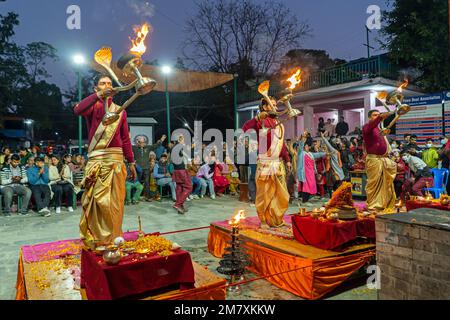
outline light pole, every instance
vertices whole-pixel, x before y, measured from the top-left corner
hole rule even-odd
[[[172,70],[170,66],[163,66],[162,71],[165,76],[165,88],[166,102],[167,122],[167,131],[168,143],[172,142],[171,141],[171,137],[170,118],[170,103],[168,87],[168,76],[171,72]]]
[[[82,99],[82,85],[80,67],[85,64],[85,60],[83,56],[78,54],[73,57],[73,59],[74,63],[79,67],[76,71],[77,75],[78,91],[78,101],[80,102]],[[82,154],[82,119],[81,114],[78,118],[78,139],[79,153]]]
[[[238,81],[238,74],[234,74],[233,76],[234,80],[234,129],[237,130],[238,128],[239,123],[238,122],[238,114],[237,110],[238,102],[238,84],[237,79]]]

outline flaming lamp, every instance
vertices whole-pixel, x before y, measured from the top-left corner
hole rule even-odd
[[[97,51],[94,57],[95,61],[105,69],[112,78],[120,87],[113,89],[117,92],[127,91],[134,88],[136,93],[129,99],[118,110],[111,112],[107,102],[109,98],[105,98],[105,115],[102,122],[105,126],[113,123],[119,119],[120,113],[133,103],[139,96],[150,93],[156,85],[156,81],[148,77],[143,77],[139,69],[142,65],[142,55],[147,51],[144,42],[149,31],[149,24],[145,24],[141,27],[134,30],[137,36],[135,40],[131,40],[133,46],[128,53],[124,55],[118,60],[117,67],[126,75],[134,75],[135,80],[125,86],[121,84],[117,76],[111,68],[112,54],[112,50],[108,47],[104,47]]]
[[[245,271],[245,267],[249,265],[249,261],[247,255],[241,245],[239,238],[239,234],[240,220],[245,218],[244,212],[242,209],[229,223],[232,229],[231,237],[231,241],[229,243],[232,245],[225,248],[226,253],[223,255],[222,260],[219,262],[220,266],[216,269],[220,273],[229,276],[227,291],[236,294],[240,294],[241,290],[239,285],[229,285],[234,283],[241,278]]]
[[[389,113],[393,112],[389,109],[387,103],[397,106],[394,112],[395,116],[394,118],[386,128],[383,123],[381,123],[382,135],[386,136],[390,133],[390,129],[401,116],[406,114],[410,111],[411,107],[408,105],[402,103],[404,96],[402,90],[407,87],[409,81],[405,80],[400,87],[393,91],[388,93],[384,91],[379,93],[377,96],[377,98],[383,105]]]

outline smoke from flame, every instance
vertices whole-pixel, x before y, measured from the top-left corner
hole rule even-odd
[[[139,55],[143,55],[146,52],[147,48],[145,45],[145,40],[150,30],[150,25],[146,23],[142,24],[144,25],[135,28],[134,31],[136,35],[136,39],[130,39],[133,45],[129,52]]]
[[[240,220],[247,218],[245,216],[245,212],[244,210],[240,210],[232,219],[232,220],[229,221],[229,224],[238,224]]]
[[[299,67],[296,72],[289,78],[287,80],[290,84],[289,89],[293,90],[301,81],[302,70]]]

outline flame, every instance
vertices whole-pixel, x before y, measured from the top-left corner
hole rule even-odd
[[[141,56],[142,55],[146,52],[147,48],[144,42],[150,30],[150,25],[146,23],[145,22],[142,26],[138,27],[135,28],[134,31],[136,35],[136,39],[130,39],[133,45],[131,49],[130,50],[131,53],[134,53]]]
[[[408,79],[405,79],[403,83],[401,84],[397,90],[397,91],[402,92],[404,88],[405,89],[408,85],[409,83]]]
[[[383,101],[386,100],[388,93],[389,92],[383,91],[382,91],[378,93],[377,96],[378,99]]]
[[[234,225],[238,224],[240,220],[242,220],[246,218],[245,216],[245,212],[244,210],[240,210],[229,222],[230,225]]]
[[[286,81],[290,83],[289,89],[293,90],[301,81],[301,77],[302,71],[299,67],[296,72],[290,77]]]

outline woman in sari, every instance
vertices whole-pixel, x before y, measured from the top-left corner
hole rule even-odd
[[[325,157],[327,153],[319,152],[315,153],[311,152],[311,145],[306,143],[307,137],[307,133],[306,130],[299,141],[299,149],[297,159],[297,175],[299,182],[299,191],[301,194],[303,204],[304,203],[317,193],[316,177],[317,169],[315,163],[316,159]]]
[[[226,189],[229,185],[230,183],[222,173],[223,167],[224,169],[224,164],[219,163],[215,163],[214,168],[213,180],[215,192],[218,197],[222,196]]]

